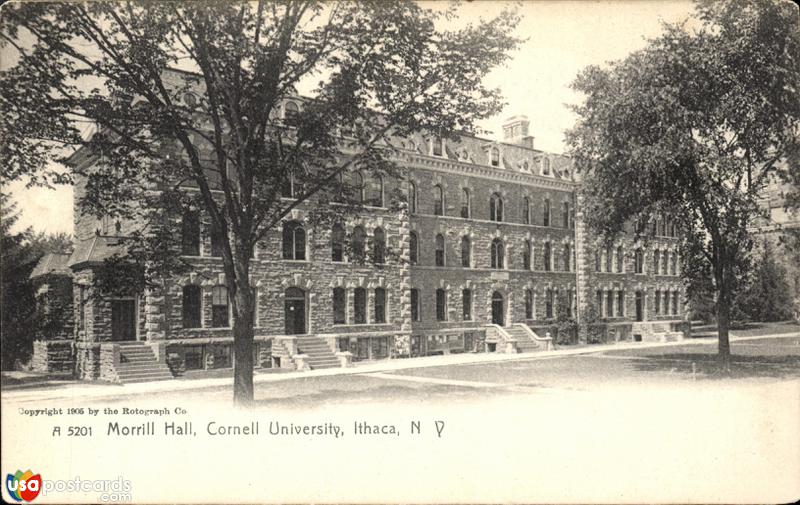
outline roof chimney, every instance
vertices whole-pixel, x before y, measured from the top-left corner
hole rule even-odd
[[[529,122],[527,116],[519,115],[507,119],[503,124],[504,141],[510,143],[520,145],[532,149],[534,137],[529,135]]]

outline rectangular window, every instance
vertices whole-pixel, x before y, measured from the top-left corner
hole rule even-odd
[[[411,319],[416,322],[420,320],[419,293],[418,289],[412,288],[410,291],[411,315]]]
[[[217,226],[212,219],[210,227],[211,253],[211,257],[222,257],[223,253],[225,237],[223,231]]]
[[[333,312],[334,324],[346,324],[346,291],[342,288],[333,288]]]
[[[605,262],[606,272],[610,273],[612,272],[613,258],[613,250],[611,247],[607,247],[606,252],[606,260]]]
[[[362,288],[356,288],[354,291],[354,324],[366,324],[366,290]]]
[[[654,304],[654,309],[655,315],[659,315],[661,310],[661,292],[657,290],[655,291]]]
[[[444,289],[440,288],[436,290],[436,313],[437,321],[446,321],[447,317],[446,296],[446,292]]]
[[[663,294],[663,311],[664,315],[669,315],[669,306],[670,296],[668,291],[664,291]]]
[[[374,313],[375,323],[381,324],[386,322],[386,293],[385,289],[381,288],[376,288],[374,295]]]
[[[546,294],[546,298],[545,303],[546,307],[546,318],[550,319],[553,318],[554,306],[554,291],[551,289],[547,289]]]
[[[462,292],[463,319],[465,321],[472,321],[472,300],[471,291],[468,289],[464,289]]]
[[[617,316],[620,317],[624,317],[624,292],[622,291],[618,291],[617,295],[618,299],[617,308]]]
[[[604,307],[603,302],[603,291],[601,290],[597,290],[596,292],[598,316],[602,317],[603,315],[603,311]]]
[[[212,290],[212,327],[229,327],[229,304],[227,288],[223,286],[215,286]]]
[[[80,285],[79,290],[79,305],[78,309],[79,315],[79,327],[82,331],[86,332],[86,321],[87,289],[85,285]]]
[[[184,349],[184,366],[185,370],[198,370],[204,368],[203,351],[203,346],[186,346]]]
[[[199,328],[201,325],[201,287],[194,285],[188,285],[183,288],[182,309],[182,324],[183,328]]]
[[[613,317],[614,313],[614,300],[613,291],[609,290],[606,294],[606,305],[607,305],[606,309],[606,313],[608,317]]]
[[[564,202],[563,204],[562,223],[563,227],[566,228],[570,228],[570,205],[568,202]]]
[[[623,251],[622,247],[618,247],[617,250],[616,265],[617,263],[617,272],[622,274],[623,270]]]
[[[679,293],[680,292],[677,291],[673,292],[673,298],[672,311],[673,315],[677,315],[678,313],[679,297]]]

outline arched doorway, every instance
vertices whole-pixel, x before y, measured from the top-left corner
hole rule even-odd
[[[296,334],[306,334],[306,297],[304,291],[292,286],[285,291],[285,334],[289,335]]]
[[[495,291],[492,295],[492,324],[496,324],[504,327],[504,301],[503,297],[499,292]]]
[[[644,296],[642,291],[636,291],[635,296],[635,301],[636,321],[644,321]]]

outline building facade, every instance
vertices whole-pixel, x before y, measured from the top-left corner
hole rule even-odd
[[[651,236],[642,243],[627,237],[611,245],[603,244],[584,224],[580,199],[580,180],[567,157],[534,148],[527,118],[519,115],[506,121],[503,142],[467,136],[454,139],[415,135],[400,140],[396,162],[404,169],[404,178],[385,180],[361,174],[365,210],[341,228],[315,229],[306,222],[310,201],[300,205],[258,245],[252,264],[252,277],[256,290],[256,367],[319,368],[346,365],[352,360],[370,360],[462,352],[527,352],[551,348],[553,337],[565,342],[577,339],[561,322],[590,317],[602,330],[602,341],[679,339],[688,328],[685,322],[677,233],[665,218],[647,225]],[[165,290],[141,293],[127,298],[109,298],[93,291],[93,276],[98,265],[118,248],[120,231],[116,225],[81,214],[75,205],[75,250],[68,262],[73,289],[74,322],[73,343],[76,374],[82,378],[121,381],[145,380],[232,366],[231,317],[215,231],[202,215],[185,216],[182,250],[194,272],[167,280]],[[388,195],[397,188],[406,195],[407,205],[399,211],[388,205]],[[97,162],[85,153],[76,153],[72,162],[79,165]],[[363,264],[347,257],[362,250],[374,260]],[[76,179],[75,202],[82,196],[85,181]],[[284,111],[302,105],[287,101]],[[283,197],[292,198],[292,187],[287,187]]]

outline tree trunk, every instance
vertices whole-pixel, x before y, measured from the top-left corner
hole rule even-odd
[[[253,378],[253,345],[254,339],[253,316],[253,305],[252,295],[248,293],[249,289],[244,289],[240,286],[236,293],[236,299],[233,328],[234,344],[234,403],[238,405],[247,405],[252,403],[254,397]]]
[[[725,265],[721,265],[717,272],[717,277],[718,295],[716,307],[718,330],[718,358],[720,371],[730,374],[731,368],[731,357],[729,337],[730,318],[731,300],[732,296],[731,289],[728,282],[726,282]]]

